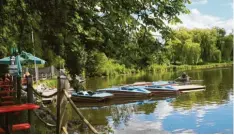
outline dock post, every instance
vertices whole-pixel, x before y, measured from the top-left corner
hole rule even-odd
[[[26,75],[27,83],[27,102],[30,103],[34,103],[33,98],[33,90],[32,89],[33,79],[31,75],[27,76]],[[32,124],[32,114],[33,114],[32,110],[28,110],[28,121],[31,126]],[[29,130],[29,133],[32,132],[33,129],[31,127]]]
[[[58,78],[57,91],[58,91],[57,98],[57,115],[56,130],[56,134],[60,134],[61,133],[61,129],[64,127],[66,127],[65,115],[66,111],[67,100],[65,96],[63,91],[64,89],[68,90],[69,84],[67,83],[69,83],[66,76],[62,75],[61,74]]]
[[[51,74],[50,72],[51,76],[51,80],[53,78],[54,74],[54,66],[51,66],[50,68]]]

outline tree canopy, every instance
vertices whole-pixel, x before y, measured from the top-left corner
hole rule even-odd
[[[14,43],[21,50],[30,52],[46,60],[48,65],[52,64],[58,67],[65,65],[71,74],[81,74],[84,70],[89,75],[97,75],[108,74],[114,71],[119,73],[123,73],[130,69],[142,69],[152,64],[161,64],[170,63],[170,61],[179,61],[186,64],[196,64],[200,61],[213,61],[230,60],[230,53],[232,41],[232,36],[226,37],[225,33],[222,29],[218,29],[220,34],[214,29],[210,30],[193,30],[191,31],[186,29],[175,31],[175,36],[171,38],[172,31],[168,24],[181,22],[178,15],[190,12],[185,5],[190,0],[68,0],[0,0],[0,38],[1,56],[9,55],[9,50]],[[157,39],[153,33],[159,33],[166,42],[165,45]],[[183,49],[183,55],[177,55],[182,47]],[[183,57],[190,55],[185,59]],[[31,41],[33,36],[34,42]]]

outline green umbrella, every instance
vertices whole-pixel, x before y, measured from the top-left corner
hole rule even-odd
[[[17,65],[17,69],[18,71],[17,75],[20,76],[22,75],[22,68],[21,64],[29,64],[27,63],[36,64],[45,64],[45,60],[43,60],[39,58],[34,56],[30,53],[29,53],[22,51],[22,53],[21,54],[16,56],[15,61],[15,65]],[[7,57],[0,59],[0,64],[5,64],[10,65],[11,63],[11,61],[10,57]]]
[[[0,60],[0,64],[5,64],[10,65],[11,64],[10,57],[6,57],[1,59]],[[19,57],[19,58],[21,62],[25,61],[25,59],[21,57]]]
[[[23,64],[30,63],[35,64],[33,63],[38,64],[45,64],[45,60],[43,60],[39,58],[34,56],[30,53],[29,53],[22,51],[22,52],[19,57],[21,63]],[[11,64],[10,61],[10,57],[7,57],[0,59],[0,64],[6,64],[10,65]]]
[[[22,62],[25,63],[30,63],[41,64],[45,64],[45,60],[43,60],[39,58],[34,56],[30,53],[28,53],[24,51],[22,51],[20,56],[26,60]]]
[[[17,67],[18,71],[18,75],[17,73],[18,77],[20,77],[22,76],[22,69],[21,62],[20,58],[22,58],[18,55],[17,55],[15,60]]]

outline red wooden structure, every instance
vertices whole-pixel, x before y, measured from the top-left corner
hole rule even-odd
[[[5,114],[4,117],[5,117],[6,127],[4,128],[0,128],[0,133],[10,133],[12,130],[12,132],[20,130],[25,130],[30,128],[30,124],[28,123],[24,123],[12,125],[9,122],[9,114],[11,113],[20,112],[18,111],[30,110],[37,109],[40,107],[37,105],[28,103],[28,104],[15,105],[7,106],[1,106],[0,109],[0,114]]]
[[[16,97],[11,94],[17,91],[13,90],[13,85],[3,82],[0,81],[0,89],[1,87],[0,94],[1,103],[0,106],[0,113],[4,118],[4,127],[0,127],[0,133],[9,133],[17,131],[22,130],[30,129],[31,126],[30,123],[26,123],[14,124],[13,126],[9,120],[10,115],[13,114],[17,114],[21,112],[21,111],[37,109],[39,108],[39,106],[34,104],[29,103],[27,104],[15,105],[15,101]]]

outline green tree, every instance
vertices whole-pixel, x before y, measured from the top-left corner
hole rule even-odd
[[[230,34],[224,37],[224,45],[221,51],[222,51],[222,59],[228,61],[230,61],[232,57],[232,54],[231,54],[233,51],[233,36],[234,35]]]

